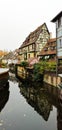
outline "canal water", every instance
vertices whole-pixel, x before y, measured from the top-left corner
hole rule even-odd
[[[10,78],[7,85],[5,90],[1,90],[0,93],[0,130],[62,130],[62,106],[61,101],[58,100],[58,90],[53,88],[52,86],[52,88],[45,84],[41,84],[37,86],[37,84],[33,86],[34,85],[26,83],[22,84],[20,81],[16,81],[13,76],[13,78]]]

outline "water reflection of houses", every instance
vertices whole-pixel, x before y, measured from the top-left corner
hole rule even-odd
[[[0,113],[2,110],[5,106],[9,98],[9,81],[6,85],[6,88],[2,90],[0,90]]]
[[[62,111],[61,111],[62,109],[61,102],[59,98],[59,94],[60,92],[59,88],[55,87],[50,86],[52,85],[47,86],[49,85],[45,83],[44,85],[43,83],[43,87],[34,87],[30,86],[32,87],[25,86],[25,83],[24,85],[19,83],[20,92],[26,99],[27,103],[33,107],[36,112],[37,110],[37,113],[41,115],[45,121],[47,121],[49,117],[50,113],[53,109],[53,105],[54,106],[58,109],[56,110],[60,112],[58,113],[61,113],[61,114],[57,115],[59,116],[60,119],[60,115],[61,117],[61,120],[62,118]],[[57,120],[57,124],[60,125],[58,118]],[[59,128],[57,129],[59,130]]]
[[[62,108],[62,104],[60,104],[61,106],[58,110],[57,108],[57,126],[58,130],[62,130]]]
[[[19,84],[21,94],[26,98],[26,100],[28,103],[29,104],[35,109],[33,110],[36,110],[44,119],[45,120],[47,121],[51,110],[52,110],[52,106],[48,100],[48,95],[46,95],[44,89],[42,88],[26,87],[24,86]]]
[[[14,83],[18,82],[17,81],[17,77],[16,79],[15,73],[13,73],[9,72],[9,80],[13,82]]]

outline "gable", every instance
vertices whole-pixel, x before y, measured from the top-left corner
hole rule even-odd
[[[46,23],[43,24],[37,28],[37,29],[30,33],[23,43],[20,48],[22,48],[28,45],[36,42],[41,32],[42,34],[44,30],[45,34],[47,31],[48,36],[50,34],[47,27]]]
[[[42,27],[42,29],[47,31],[49,35],[49,33],[48,29],[45,23]]]

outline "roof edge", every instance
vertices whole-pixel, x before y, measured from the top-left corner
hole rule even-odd
[[[62,16],[62,11],[58,13],[51,21],[51,22],[55,22],[58,18]]]

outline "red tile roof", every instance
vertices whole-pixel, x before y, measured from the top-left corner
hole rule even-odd
[[[54,43],[56,42],[56,38],[55,38],[48,40],[48,41],[44,47],[39,54],[39,55],[44,56],[45,55],[49,55],[56,54],[56,49],[52,50],[53,49],[47,49],[50,47],[56,47],[56,45]],[[46,51],[45,49],[46,47]],[[53,43],[53,44],[52,45],[52,43]]]
[[[51,38],[53,39],[49,39],[48,42],[49,43],[56,42],[56,38]]]

